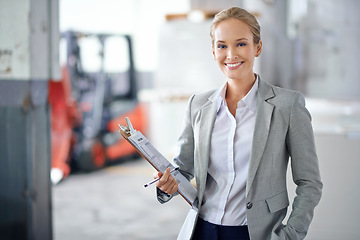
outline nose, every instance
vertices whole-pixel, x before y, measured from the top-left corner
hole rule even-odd
[[[236,60],[238,59],[238,55],[234,48],[229,47],[228,49],[227,58],[229,60]]]

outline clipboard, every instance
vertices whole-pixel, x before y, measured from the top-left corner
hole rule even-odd
[[[120,128],[120,133],[124,139],[128,141],[137,151],[140,155],[148,161],[157,171],[164,172],[169,166],[171,170],[176,169],[150,142],[141,132],[133,128],[129,118],[126,117],[127,126],[118,125]],[[178,171],[173,171],[172,175],[178,183],[178,193],[192,206],[196,207],[197,195],[197,191],[193,185]]]

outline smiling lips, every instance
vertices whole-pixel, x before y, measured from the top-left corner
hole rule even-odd
[[[225,65],[229,68],[227,69],[233,70],[239,68],[244,62],[243,60],[242,62],[230,63],[225,63]]]

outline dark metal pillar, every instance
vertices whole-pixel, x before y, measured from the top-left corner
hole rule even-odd
[[[17,1],[0,1],[0,68],[0,240],[52,240],[52,218],[50,169],[51,165],[49,108],[48,101],[48,79],[57,77],[55,71],[59,72],[58,62],[53,60],[58,46],[58,22],[57,18],[58,4],[57,0],[21,0]]]
[[[51,191],[50,180],[50,146],[49,123],[49,113],[47,101],[47,81],[22,81],[18,82],[10,81],[0,81],[0,102],[2,103],[0,107],[0,239],[5,240],[48,239],[52,239]],[[21,92],[13,92],[20,88]],[[40,93],[35,98],[36,93]],[[4,93],[5,89],[8,94]]]

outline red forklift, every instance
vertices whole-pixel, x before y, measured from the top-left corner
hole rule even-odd
[[[51,178],[54,185],[69,175],[72,169],[84,171],[91,171],[102,168],[108,164],[137,156],[136,150],[126,141],[122,138],[118,131],[118,124],[126,125],[124,117],[129,117],[134,127],[142,132],[146,132],[147,126],[147,119],[144,106],[137,99],[137,85],[133,57],[131,36],[127,35],[113,34],[98,34],[67,31],[62,34],[62,41],[66,54],[66,64],[62,68],[62,81],[49,81],[49,104],[51,108],[51,145],[52,163]]]

